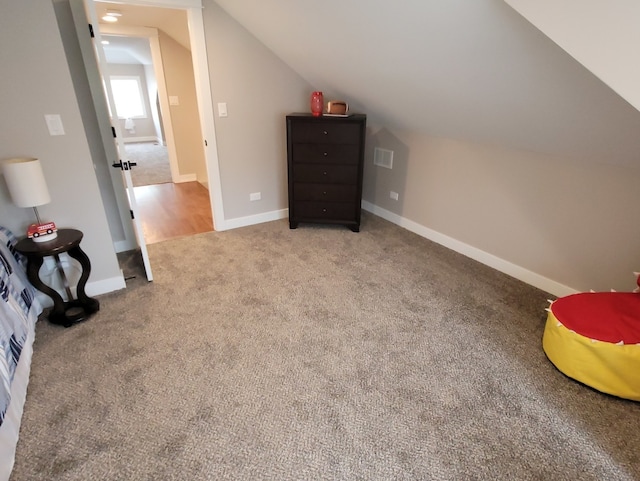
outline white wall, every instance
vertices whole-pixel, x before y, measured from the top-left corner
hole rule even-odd
[[[640,47],[640,2],[632,0],[504,0],[534,25],[635,107],[640,110],[640,64],[637,60]]]
[[[514,138],[504,144],[438,137],[425,131],[421,124],[402,129],[379,107],[404,89],[406,76],[400,65],[377,101],[352,103],[369,115],[369,136],[364,199],[412,222],[562,286],[580,290],[632,287],[631,272],[640,266],[634,208],[639,204],[637,142],[640,120],[639,113],[584,70],[515,13],[508,15],[497,7],[478,2],[490,9],[482,13],[494,27],[493,10],[511,36],[498,39],[521,47],[521,54],[534,66],[543,69],[557,106],[545,102],[543,113],[528,106],[537,99],[497,105],[491,119],[501,114],[500,123],[480,126],[490,130],[525,117],[535,127],[509,131],[537,141],[542,135],[547,152],[533,152]],[[31,0],[3,7],[0,60],[6,68],[0,78],[2,91],[16,93],[7,97],[0,147],[1,156],[32,155],[42,157],[55,201],[41,210],[62,225],[72,225],[87,231],[87,252],[102,264],[93,273],[107,273],[113,254],[78,107],[50,3]],[[309,84],[213,2],[204,1],[204,15],[214,104],[228,102],[229,118],[215,118],[226,217],[235,220],[286,209],[286,163],[284,117],[288,112],[306,110],[310,91],[319,88],[334,96],[345,92],[333,85]],[[30,219],[30,213],[9,205],[5,190],[0,187],[0,222],[20,228]],[[375,144],[397,150],[396,167],[390,173],[371,169],[371,149]],[[59,138],[47,136],[43,113],[61,113],[69,135]],[[306,43],[331,40],[309,37],[302,28],[296,38],[287,30],[288,43],[295,41],[306,66]],[[351,68],[368,69],[366,44]],[[321,66],[339,51],[329,49],[313,61]],[[462,132],[478,120],[475,116],[459,116]],[[400,200],[394,205],[387,196],[390,188],[400,193]],[[262,191],[262,202],[250,202],[248,193]],[[36,40],[26,33],[34,27],[44,33]],[[355,86],[345,99],[363,98]],[[433,95],[427,78],[420,95]],[[525,71],[508,74],[530,82]],[[592,137],[588,145],[577,145],[576,138]],[[434,92],[449,99],[451,91]],[[571,155],[592,147],[585,155]],[[586,123],[579,120],[581,115],[590,117]],[[536,91],[524,89],[524,97]],[[576,123],[564,122],[575,115]]]
[[[179,105],[170,105],[172,130],[177,154],[178,167],[180,176],[193,175],[199,180],[206,178],[206,167],[204,153],[204,141],[202,137],[198,109],[193,66],[190,51],[159,29],[159,40],[162,57],[167,97],[177,97]],[[166,122],[163,128],[167,129]],[[166,104],[170,104],[169,99]]]
[[[376,146],[394,150],[394,165],[392,170],[374,166],[369,155],[365,170],[364,200],[403,218],[401,222],[420,226],[417,231],[456,250],[556,295],[563,295],[576,290],[631,290],[636,286],[632,272],[640,269],[640,254],[636,242],[640,237],[640,224],[636,221],[639,202],[640,169],[579,161],[561,157],[455,140],[430,137],[414,133],[372,129],[368,142],[369,152]],[[390,190],[400,193],[399,201],[390,200]]]
[[[395,213],[397,222],[409,221],[476,256],[558,293],[576,289],[633,289],[633,270],[640,270],[640,255],[635,242],[639,233],[632,220],[640,199],[640,191],[636,188],[640,167],[640,113],[505,3],[492,0],[406,1],[402,5],[384,0],[329,0],[312,12],[305,3],[280,0],[258,3],[248,0],[217,0],[218,4],[317,89],[334,93],[368,116],[369,141],[364,191],[369,205]],[[370,168],[372,143],[395,150],[399,162],[391,173]],[[622,22],[629,11],[613,9],[610,14]],[[389,197],[389,189],[401,194],[396,204]],[[332,35],[325,34],[328,23],[332,25]]]
[[[216,113],[215,122],[225,215],[226,221],[287,209],[287,184],[285,118],[286,114],[293,111],[307,110],[309,94],[314,89],[211,0],[204,0],[204,18],[213,102]],[[217,105],[220,101],[228,104],[228,118],[217,117]],[[249,193],[261,192],[262,200],[250,203]]]
[[[112,290],[115,285],[123,288],[124,284],[113,247],[106,216],[94,171],[93,164],[64,51],[52,3],[38,0],[25,0],[20,2],[10,2],[3,4],[0,20],[0,63],[3,67],[0,77],[0,90],[3,94],[2,109],[3,114],[0,120],[0,159],[18,156],[31,156],[40,158],[53,202],[40,208],[41,217],[55,221],[58,226],[78,228],[86,234],[81,245],[90,257],[93,267],[87,290],[92,292]],[[5,225],[21,236],[27,224],[33,220],[33,212],[13,206],[9,199],[3,177],[0,183],[0,224]],[[60,114],[66,135],[50,137],[44,119],[44,114]]]

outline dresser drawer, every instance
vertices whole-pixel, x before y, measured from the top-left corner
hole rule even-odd
[[[293,169],[293,182],[311,183],[344,184],[356,184],[358,180],[358,165],[318,164],[296,164]]]
[[[294,199],[302,201],[332,201],[353,202],[357,200],[357,189],[355,185],[341,184],[320,184],[298,183],[294,183],[293,189]]]
[[[311,144],[297,143],[292,145],[292,161],[295,163],[320,163],[327,164],[331,163],[352,164],[358,164],[360,157],[360,150],[358,144]]]
[[[356,205],[352,202],[324,202],[302,201],[296,201],[294,204],[295,215],[297,219],[304,221],[304,219],[332,220],[339,221],[350,221],[356,219]]]
[[[327,121],[315,121],[311,122],[299,122],[294,125],[291,130],[291,141],[294,143],[324,143],[347,144],[360,144],[360,137],[361,125],[354,123],[346,123]]]

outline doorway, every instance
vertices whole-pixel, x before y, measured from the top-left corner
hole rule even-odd
[[[124,139],[126,160],[136,164],[131,173],[146,242],[150,243],[214,230],[210,193],[208,189],[208,174],[202,142],[193,66],[189,41],[189,30],[186,11],[160,7],[138,6],[98,2],[96,6],[98,18],[110,11],[118,11],[118,26],[100,24],[105,52],[111,76],[138,79],[144,103],[144,114],[128,117],[119,115],[120,128]],[[163,47],[152,50],[153,40]]]

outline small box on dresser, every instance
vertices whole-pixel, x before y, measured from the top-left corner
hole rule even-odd
[[[366,115],[358,114],[337,117],[295,113],[286,116],[289,207],[289,220],[291,229],[297,228],[300,222],[336,224],[345,225],[355,232],[360,230],[362,185],[366,128]]]

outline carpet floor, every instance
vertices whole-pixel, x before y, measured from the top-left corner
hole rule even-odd
[[[129,143],[125,144],[125,150],[127,159],[138,164],[132,167],[131,174],[134,187],[148,185],[172,182],[169,160],[166,146],[152,142],[141,142],[137,143]]]
[[[303,225],[292,231],[284,220],[223,232],[214,232],[149,245],[155,280],[149,284],[139,275],[129,280],[127,289],[100,297],[101,309],[92,319],[65,330],[44,321],[38,324],[31,380],[12,480],[555,480],[639,480],[640,472],[640,404],[604,395],[564,377],[546,358],[540,346],[549,295],[426,240],[370,214],[365,213],[360,234],[339,227]]]

